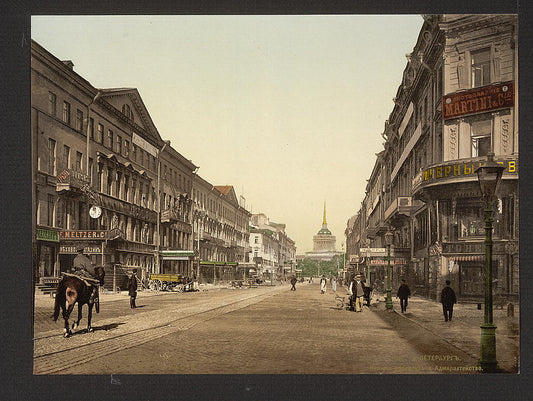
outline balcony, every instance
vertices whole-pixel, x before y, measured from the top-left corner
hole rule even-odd
[[[75,197],[84,195],[90,187],[90,177],[78,171],[70,169],[66,169],[57,175],[56,180],[56,191],[61,194],[66,196]]]
[[[392,202],[388,208],[385,213],[385,221],[391,218],[399,215],[403,215],[409,217],[411,214],[411,212],[421,206],[422,202],[418,201],[409,196],[403,196],[397,198]]]

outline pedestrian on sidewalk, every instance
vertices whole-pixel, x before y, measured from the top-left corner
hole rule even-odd
[[[327,280],[325,276],[323,274],[320,280],[320,286],[321,294],[325,294],[326,292],[326,288]]]
[[[441,293],[441,301],[443,309],[444,318],[446,322],[452,320],[453,309],[454,305],[457,301],[456,296],[454,290],[450,286],[451,283],[450,280],[446,280],[446,287],[444,287]]]
[[[137,294],[137,283],[136,274],[137,270],[138,269],[134,268],[131,275],[130,276],[128,282],[128,293],[130,297],[130,308],[136,308],[135,302]]]
[[[291,291],[296,291],[295,285],[297,282],[297,280],[295,276],[293,275],[290,282],[292,286]]]
[[[366,284],[366,280],[364,278],[362,281],[363,283],[364,299],[366,303],[366,306],[370,307],[371,295],[371,293],[373,289],[371,286]]]
[[[397,298],[401,299],[400,300],[401,309],[401,313],[405,313],[408,303],[408,298],[409,298],[411,294],[410,289],[407,284],[405,279],[402,279],[402,283],[399,288],[397,294]]]
[[[332,287],[332,290],[335,292],[337,288],[337,282],[335,277],[332,277],[331,283]]]
[[[354,278],[350,284],[348,291],[351,297],[351,300],[353,304],[352,308],[354,308],[356,312],[362,312],[363,299],[364,293],[364,285],[361,280],[361,277],[358,273]]]

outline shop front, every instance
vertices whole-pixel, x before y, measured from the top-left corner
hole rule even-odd
[[[36,231],[36,242],[37,246],[35,258],[37,262],[36,277],[36,281],[42,284],[46,284],[50,279],[58,276],[59,274],[57,271],[58,262],[57,258],[59,245],[59,235],[58,231],[38,228]]]
[[[193,262],[194,260],[194,251],[182,250],[165,250],[161,251],[162,267],[162,273],[167,274],[178,274],[183,277],[190,277],[194,276]]]

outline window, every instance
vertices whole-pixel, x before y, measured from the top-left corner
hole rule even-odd
[[[491,146],[492,120],[482,120],[480,121],[473,121],[471,124],[472,152],[472,157],[477,157],[486,156],[491,150]]]
[[[88,175],[89,175],[91,185],[93,182],[93,159],[91,158],[89,158],[89,171]]]
[[[108,130],[107,141],[107,145],[106,145],[109,149],[113,150],[114,142],[114,134],[112,130],[110,129]]]
[[[491,59],[490,54],[490,47],[485,49],[480,50],[471,53],[472,82],[472,87],[476,87],[490,84],[491,81],[490,66]]]
[[[112,169],[108,168],[107,181],[107,186],[106,191],[108,195],[111,195],[113,193],[111,192],[113,180],[112,177]]]
[[[128,202],[129,200],[130,202],[129,195],[129,176],[125,176],[124,179],[124,200]]]
[[[128,140],[124,140],[124,154],[127,158],[129,155],[129,142]]]
[[[103,124],[99,123],[98,124],[98,134],[96,140],[98,142],[102,144],[103,144],[104,131],[104,127]]]
[[[64,145],[63,158],[63,169],[68,169],[70,166],[70,147],[66,145]]]
[[[82,170],[82,152],[81,154],[78,150],[76,153],[76,164],[75,168],[76,170],[81,172]]]
[[[122,140],[121,136],[117,135],[116,141],[117,149],[117,153],[120,154],[122,153]]]
[[[48,143],[48,173],[52,175],[55,175],[56,169],[56,141],[53,139],[49,138]]]
[[[141,147],[141,149],[139,149],[140,159],[140,163],[143,167],[144,165],[144,151]]]
[[[132,146],[132,160],[136,162],[137,156],[137,147],[134,143]]]
[[[51,227],[54,226],[54,196],[49,194],[48,197],[48,206],[47,221],[47,225]]]
[[[89,121],[89,127],[90,139],[93,140],[94,140],[94,122],[93,118],[90,118]]]
[[[63,122],[64,122],[68,125],[70,125],[70,103],[69,103],[65,101],[63,103],[63,117],[62,115]]]
[[[254,243],[258,244],[259,242],[259,235],[258,237],[256,234]]]
[[[56,95],[52,92],[49,92],[48,101],[48,111],[50,115],[55,116],[56,116],[56,109],[57,99]]]
[[[81,133],[83,130],[83,113],[81,110],[77,109],[76,116],[76,130]]]

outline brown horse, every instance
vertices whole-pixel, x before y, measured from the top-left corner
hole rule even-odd
[[[99,313],[98,287],[95,296],[91,301],[91,294],[93,290],[93,286],[87,285],[84,280],[73,275],[65,275],[58,285],[56,293],[54,309],[53,320],[57,321],[61,308],[64,321],[64,337],[69,337],[73,330],[77,328],[82,317],[82,305],[88,304],[88,315],[87,332],[92,332],[91,323],[93,305],[96,305],[96,313]],[[72,325],[72,330],[69,326],[68,320],[76,302],[78,303],[78,316],[76,321]],[[103,267],[95,267],[95,275],[100,285],[104,285],[104,280],[105,272]]]

